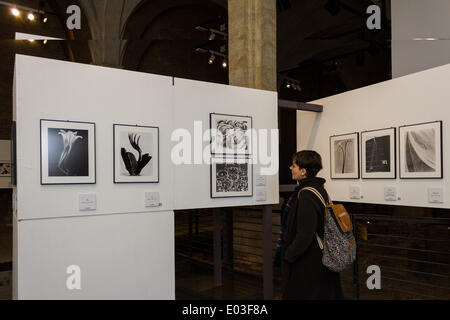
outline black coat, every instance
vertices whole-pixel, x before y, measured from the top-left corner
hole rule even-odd
[[[315,194],[307,190],[302,191],[298,196],[299,190],[304,187],[315,187],[327,201],[328,197],[324,188],[325,179],[316,177],[310,177],[299,181],[287,220],[285,231],[283,233],[281,250],[282,264],[282,289],[283,299],[295,299],[299,300],[316,299],[342,299],[342,293],[339,274],[331,271],[322,265],[322,252],[319,246],[315,234],[317,233],[323,240],[324,226],[324,206]]]

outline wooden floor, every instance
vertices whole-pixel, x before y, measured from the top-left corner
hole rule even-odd
[[[222,286],[218,287],[214,285],[214,271],[212,266],[207,264],[191,261],[183,257],[177,257],[176,266],[176,300],[261,300],[264,298],[263,293],[263,285],[262,278],[247,275],[235,272],[231,272],[223,271],[223,275]],[[279,299],[279,294],[277,288],[274,289],[276,293],[274,299]]]

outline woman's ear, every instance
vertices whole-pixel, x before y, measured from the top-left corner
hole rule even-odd
[[[307,176],[307,172],[306,169],[302,168],[301,167],[300,173],[303,174],[301,175],[306,177]]]

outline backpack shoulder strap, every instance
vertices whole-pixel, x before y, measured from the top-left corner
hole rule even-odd
[[[302,190],[308,190],[314,193],[319,199],[326,208],[327,204],[323,197],[315,188],[311,187],[305,187],[301,189],[299,193],[299,195]]]

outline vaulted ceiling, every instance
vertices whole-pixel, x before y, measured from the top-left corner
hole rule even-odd
[[[390,0],[277,0],[277,61],[279,98],[308,101],[390,79],[391,61],[390,38]],[[208,41],[209,34],[195,29],[198,25],[219,29],[221,24],[227,23],[227,0],[142,0],[133,11],[124,25],[123,39],[127,40],[123,54],[122,67],[126,69],[228,84],[228,72],[218,63],[208,65],[208,56],[197,52],[198,47],[218,51],[228,43],[219,37],[212,41]],[[15,52],[85,63],[92,62],[89,42],[92,35],[91,29],[84,13],[82,19],[82,29],[69,32],[64,24],[67,18],[66,8],[73,3],[82,6],[82,0],[49,0],[45,1],[17,0],[17,4],[37,8],[41,1],[44,10],[50,13],[48,24],[28,23],[25,18],[19,19],[12,17],[7,7],[0,6],[0,24],[2,65],[0,69],[0,97],[7,108],[11,106],[12,74]],[[16,31],[45,35],[74,40],[65,42],[61,41],[50,42],[46,45],[11,41]],[[382,7],[382,30],[370,31],[366,26],[366,7],[375,3]],[[302,91],[286,87],[286,79],[298,80]]]

